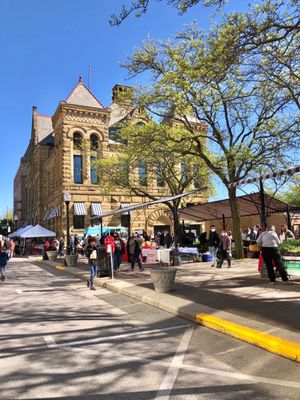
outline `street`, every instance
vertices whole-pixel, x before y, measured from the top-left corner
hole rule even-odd
[[[89,291],[83,281],[66,273],[19,258],[9,263],[6,282],[1,283],[1,345],[0,374],[1,378],[0,399],[70,399],[79,400],[136,399],[140,400],[147,399],[225,399],[237,400],[244,399],[300,399],[300,365],[296,363],[206,328],[195,325],[187,321],[127,297],[98,287],[95,292]]]

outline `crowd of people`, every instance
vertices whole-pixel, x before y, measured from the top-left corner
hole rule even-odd
[[[263,259],[266,266],[269,279],[273,285],[276,281],[276,275],[275,270],[278,271],[281,278],[284,283],[290,283],[279,251],[278,246],[283,242],[290,239],[294,239],[295,237],[292,231],[288,229],[286,225],[281,225],[279,234],[277,234],[274,225],[269,225],[265,231],[259,225],[250,226],[242,232],[242,238],[244,246],[248,246],[254,243],[260,246]],[[225,259],[227,260],[228,268],[231,268],[232,253],[231,249],[233,239],[230,231],[222,230],[220,234],[217,233],[215,225],[211,225],[208,240],[209,252],[212,259],[211,267],[221,268]]]

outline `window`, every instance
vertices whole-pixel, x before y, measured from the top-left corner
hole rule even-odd
[[[82,215],[74,215],[73,218],[73,225],[74,229],[84,229],[84,216]]]
[[[200,189],[201,187],[200,178],[198,168],[199,167],[195,166],[193,167],[194,179],[194,188],[196,189]]]
[[[165,183],[163,175],[163,170],[161,164],[158,164],[157,167],[157,186],[162,187],[166,186],[165,185]]]
[[[82,137],[80,133],[79,132],[75,132],[73,135],[73,148],[79,150],[81,150],[82,146]]]
[[[139,184],[143,186],[147,186],[147,171],[146,162],[145,164],[144,162],[139,165]]]
[[[74,172],[74,183],[81,184],[83,183],[82,170],[82,156],[80,155],[75,155],[73,156]]]
[[[95,165],[96,158],[95,156],[91,156],[90,159],[90,175],[91,183],[94,184],[98,184],[99,182],[99,178],[97,174],[97,169]]]
[[[188,179],[187,173],[187,169],[185,164],[183,163],[181,163],[181,178],[183,183],[186,183]]]
[[[99,140],[97,135],[95,134],[91,134],[90,137],[90,149],[93,151],[98,151],[99,145]]]

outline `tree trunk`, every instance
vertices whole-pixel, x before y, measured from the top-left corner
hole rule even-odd
[[[235,241],[235,258],[238,259],[243,259],[244,257],[243,247],[242,243],[241,222],[240,214],[239,209],[238,200],[236,196],[236,188],[234,187],[232,188],[228,188],[229,199],[232,216],[233,230],[233,237]]]
[[[178,206],[174,204],[172,208],[173,217],[174,229],[174,245],[176,249],[178,245],[178,243],[179,245],[181,240],[180,227],[180,223],[178,213]]]

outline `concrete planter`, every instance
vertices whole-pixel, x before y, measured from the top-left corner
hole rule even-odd
[[[70,255],[65,255],[65,261],[67,266],[70,267],[76,266],[78,258],[78,254],[74,254]]]
[[[150,271],[155,290],[156,291],[160,293],[167,293],[173,290],[174,283],[177,270],[177,268],[175,267],[165,267],[163,268],[159,268],[151,269]]]
[[[57,253],[58,255],[57,251],[46,251],[47,256],[49,261],[56,261],[57,257]]]

